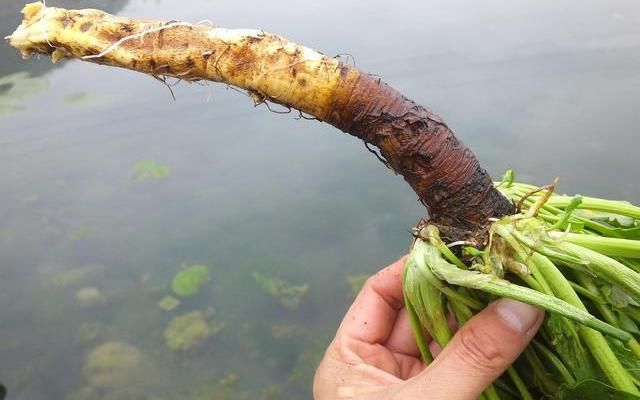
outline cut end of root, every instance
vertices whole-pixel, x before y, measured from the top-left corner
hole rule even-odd
[[[42,2],[27,3],[22,11],[24,17],[22,22],[18,27],[11,35],[4,37],[10,45],[20,50],[23,58],[28,59],[35,53],[50,52],[51,47],[48,42],[47,37],[47,23],[46,18],[49,8],[45,6]]]

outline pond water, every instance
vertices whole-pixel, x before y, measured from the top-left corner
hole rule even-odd
[[[8,390],[8,399],[250,399],[309,398],[314,369],[362,279],[406,252],[410,228],[424,212],[410,189],[366,151],[362,143],[320,123],[270,113],[262,106],[255,109],[247,96],[221,86],[177,85],[175,102],[166,87],[144,75],[78,62],[65,62],[54,66],[45,58],[22,62],[15,51],[2,43],[0,53],[0,381]],[[138,0],[49,1],[49,5],[92,6],[129,16],[196,21],[208,18],[225,27],[264,28],[331,54],[353,53],[357,66],[381,76],[399,90],[442,115],[495,178],[513,167],[521,180],[544,185],[560,175],[561,190],[640,202],[638,181],[640,76],[640,5],[635,1],[529,1],[410,1],[238,2]],[[165,311],[172,285],[173,276],[193,265],[209,279],[193,283],[177,307]],[[19,21],[20,1],[8,0],[0,8],[1,34],[9,34]],[[194,338],[176,338],[170,323],[193,324]]]

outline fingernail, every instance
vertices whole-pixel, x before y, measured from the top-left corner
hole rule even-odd
[[[504,298],[499,300],[495,304],[495,311],[505,324],[511,328],[517,333],[526,333],[534,327],[540,316],[541,310],[533,306],[514,300]]]

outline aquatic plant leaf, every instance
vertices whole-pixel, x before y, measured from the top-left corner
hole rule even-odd
[[[141,160],[133,165],[132,170],[132,179],[137,180],[158,179],[167,177],[170,173],[170,170],[168,166],[157,162],[152,160]]]
[[[278,300],[281,305],[290,310],[297,309],[307,291],[308,293],[309,284],[305,283],[300,285],[295,285],[289,282],[279,279],[262,275],[262,274],[256,272],[252,275],[254,279],[263,290],[265,292]]]
[[[204,265],[192,265],[185,268],[175,275],[171,283],[171,288],[174,293],[179,296],[184,297],[192,296],[198,293],[200,289],[206,282],[210,280],[210,276],[208,267]]]
[[[562,385],[559,390],[557,396],[554,397],[559,400],[601,400],[605,399],[628,400],[640,400],[640,396],[639,396],[618,390],[600,381],[593,379],[588,379],[577,383],[574,385]]]
[[[200,311],[194,311],[175,317],[168,325],[163,334],[166,343],[168,347],[174,350],[187,350],[201,345],[210,337],[220,332],[224,327],[224,323],[220,321],[216,321],[210,324],[206,319],[204,314]]]
[[[45,92],[49,86],[47,78],[41,77],[33,77],[27,72],[19,72],[1,77],[0,78],[0,115],[9,113],[25,109],[21,104],[16,104],[16,100],[25,99]]]

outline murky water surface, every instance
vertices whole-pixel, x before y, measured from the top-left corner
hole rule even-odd
[[[410,240],[408,230],[423,213],[410,189],[366,151],[362,143],[322,124],[269,113],[264,107],[253,108],[248,97],[222,86],[177,85],[175,102],[166,88],[152,79],[131,72],[71,61],[53,67],[47,59],[21,61],[14,49],[0,45],[0,382],[8,388],[9,399],[249,399],[310,398],[311,375],[361,279],[404,253]],[[257,27],[283,34],[330,54],[352,53],[359,67],[380,75],[409,96],[439,112],[497,178],[506,168],[514,168],[522,180],[543,184],[560,175],[563,190],[640,201],[638,181],[640,81],[640,5],[635,1],[432,1],[327,1],[321,2],[93,0],[49,2],[72,7],[91,5],[130,16],[197,21],[207,18],[227,27]],[[0,6],[0,34],[8,34],[19,21],[20,1],[8,0]],[[204,266],[208,276],[174,283],[193,296],[179,298],[172,291],[173,276],[193,265]]]

